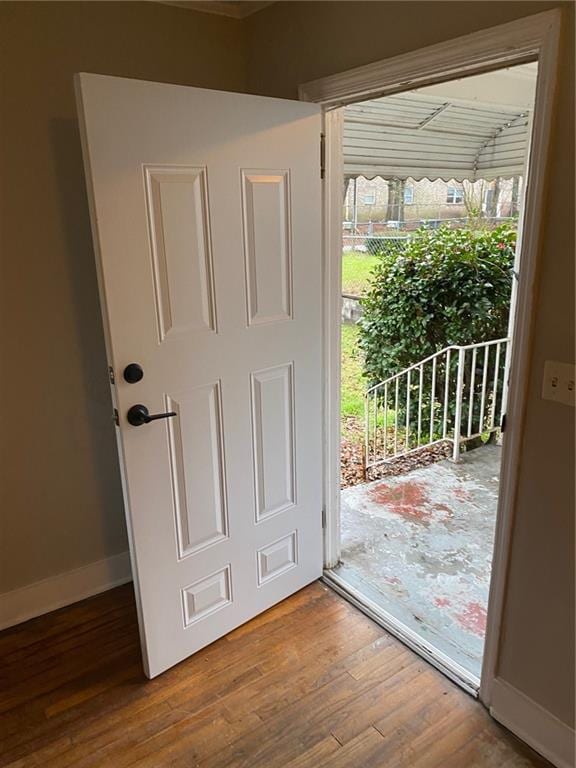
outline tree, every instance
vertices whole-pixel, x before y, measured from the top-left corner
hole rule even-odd
[[[397,221],[403,224],[404,218],[404,195],[405,181],[400,179],[392,179],[388,181],[388,201],[386,213],[386,221]]]
[[[501,177],[497,177],[489,186],[486,210],[486,216],[489,218],[496,218],[498,214],[498,206],[501,189]]]
[[[471,229],[477,229],[484,226],[482,205],[487,186],[486,182],[483,180],[472,181],[468,180],[464,180],[463,185],[463,202],[467,213],[468,227]]]
[[[514,217],[518,215],[519,209],[519,197],[521,176],[515,175],[513,179],[511,194],[510,216]]]

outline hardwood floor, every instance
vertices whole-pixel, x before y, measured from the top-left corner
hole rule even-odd
[[[491,720],[483,707],[326,587],[317,582],[152,681],[145,680],[141,668],[132,586],[122,587],[0,633],[3,686],[0,700],[1,766],[13,768],[39,767],[174,768],[376,768],[475,768],[481,766],[504,768],[549,765]]]

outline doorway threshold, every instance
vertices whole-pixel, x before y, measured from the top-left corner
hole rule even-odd
[[[379,604],[377,592],[347,569],[337,568],[324,571],[322,581],[378,624],[431,664],[456,684],[475,698],[479,696],[480,679],[441,650],[425,639]]]

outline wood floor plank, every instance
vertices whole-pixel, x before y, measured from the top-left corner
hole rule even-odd
[[[32,753],[30,753],[24,757],[12,762],[8,763],[8,768],[30,768],[34,766],[43,766],[52,758],[69,750],[71,745],[71,741],[69,737],[62,737],[62,738],[51,742],[45,746],[37,749]]]
[[[357,736],[335,753],[323,759],[317,768],[349,768],[352,766],[362,766],[362,768],[379,768],[383,765],[379,757],[384,745],[384,740],[380,733],[373,728],[370,727]]]
[[[285,768],[311,768],[311,766],[318,766],[321,761],[329,760],[333,755],[339,751],[341,746],[333,736],[329,736],[308,749],[306,750],[286,764]]]
[[[468,768],[481,768],[487,765],[498,765],[502,768],[533,768],[533,766],[547,766],[548,764],[544,759],[539,757],[494,722],[490,722],[485,729],[478,732],[458,750],[443,762],[442,768],[459,768],[464,765]]]
[[[111,610],[123,612],[128,616],[135,617],[135,609],[133,587],[129,584],[39,617],[0,632],[0,658],[9,658],[10,652],[26,653],[30,654],[50,641],[51,645],[58,638],[69,638],[72,627],[77,629],[87,626],[92,621],[99,623],[108,623]],[[26,632],[21,631],[25,626]]]
[[[343,745],[355,738],[371,726],[382,717],[382,702],[386,701],[387,708],[393,711],[412,693],[412,698],[408,700],[412,706],[419,702],[418,691],[430,684],[422,664],[414,663],[403,668],[388,679],[368,690],[361,700],[361,707],[355,699],[339,713],[339,721],[332,724],[331,731],[338,741]]]
[[[543,768],[548,764],[491,720],[483,707],[321,583],[315,583],[150,682],[143,677],[133,596],[130,584],[0,633],[0,657],[3,687],[0,696],[0,768],[295,768],[513,768]]]
[[[141,671],[139,677],[140,685],[123,686],[122,696],[102,695],[83,706],[76,707],[58,721],[64,727],[74,727],[75,738],[81,738],[83,728],[74,725],[74,720],[81,720],[88,729],[108,727],[107,717],[111,717],[113,721],[123,708],[133,712],[161,701],[189,686],[203,689],[206,678],[219,673],[221,669],[229,670],[233,663],[244,663],[245,652],[234,651],[227,646],[228,638],[222,638],[187,661],[185,666],[179,665],[165,673],[162,678],[151,681],[144,680]],[[290,637],[297,636],[300,625],[314,627],[317,620],[327,618],[337,609],[341,612],[344,606],[327,602],[324,610],[315,603],[313,615],[307,613],[308,608],[318,595],[318,590],[311,590],[311,596],[303,600],[300,593],[294,597],[299,599],[293,616],[286,618],[286,610],[280,613],[284,620],[277,623],[276,630],[282,628]],[[31,730],[25,725],[34,726],[35,732],[47,730],[46,724],[38,723],[37,711],[46,700],[36,697],[32,706],[12,710],[12,732],[5,722],[2,731],[8,737],[1,747],[12,747],[26,740],[26,734]],[[265,627],[260,632],[257,641],[251,644],[258,657],[266,658],[277,644],[282,642],[282,634]],[[85,686],[90,679],[83,675],[76,679],[79,687]],[[133,653],[133,660],[139,662],[139,653]],[[324,598],[328,595],[324,587],[321,593]]]
[[[451,754],[465,743],[478,728],[478,723],[475,717],[470,718],[467,707],[461,705],[460,696],[450,696],[443,700],[441,710],[431,718],[429,713],[437,707],[434,702],[427,702],[412,719],[406,720],[397,727],[390,738],[380,726],[375,726],[384,737],[386,748],[381,755],[386,761],[387,768],[424,767],[431,768],[441,763],[443,758]]]
[[[335,679],[346,671],[350,656],[371,646],[371,642],[377,635],[376,629],[364,620],[348,628],[354,629],[345,637],[333,634],[331,625],[315,635],[313,644],[308,641],[307,649],[296,658],[291,653],[269,667],[270,671],[258,684],[251,686],[241,700],[227,701],[226,705],[232,718],[245,711],[255,711],[264,722],[278,715],[281,710],[300,700],[306,695]]]

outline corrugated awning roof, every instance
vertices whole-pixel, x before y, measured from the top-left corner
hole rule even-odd
[[[398,178],[459,180],[493,179],[499,176],[508,177],[523,174],[529,138],[529,113],[526,109],[452,99],[412,92],[358,103],[344,108],[344,171],[346,176]]]

